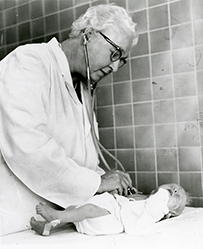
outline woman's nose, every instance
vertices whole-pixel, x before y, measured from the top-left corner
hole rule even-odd
[[[120,61],[118,60],[114,62],[110,62],[112,63],[109,65],[113,70],[113,72],[116,72],[118,70]]]

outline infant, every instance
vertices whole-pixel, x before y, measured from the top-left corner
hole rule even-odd
[[[164,218],[168,218],[180,215],[186,205],[189,201],[188,195],[182,187],[173,183],[159,186],[157,189],[153,190],[149,197],[142,195],[137,196],[137,194],[126,197],[115,194],[105,193],[99,195],[95,195],[82,205],[78,206],[71,206],[62,211],[56,210],[43,203],[36,206],[36,213],[42,216],[46,221],[37,221],[32,216],[30,223],[33,230],[42,235],[49,235],[51,231],[69,222],[74,223],[77,231],[84,234],[91,235],[99,235],[116,234],[124,232],[131,235],[137,234],[139,232]]]

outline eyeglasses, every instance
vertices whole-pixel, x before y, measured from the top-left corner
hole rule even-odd
[[[101,32],[99,32],[107,42],[111,44],[115,49],[116,47],[116,50],[112,52],[110,58],[112,62],[114,62],[118,60],[120,60],[119,64],[119,68],[123,66],[123,65],[127,63],[127,62],[126,58],[128,57],[123,58],[125,57],[122,57],[123,50],[105,35]]]

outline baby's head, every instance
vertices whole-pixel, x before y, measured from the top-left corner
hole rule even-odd
[[[158,187],[161,188],[168,190],[169,194],[169,199],[168,203],[169,213],[166,218],[177,216],[181,214],[187,204],[189,204],[190,200],[189,196],[182,187],[176,184],[173,183],[169,184],[165,184]]]

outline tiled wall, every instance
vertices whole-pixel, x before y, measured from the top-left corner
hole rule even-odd
[[[132,50],[128,65],[98,85],[98,119],[100,127],[100,134],[102,143],[117,156],[131,174],[137,188],[147,193],[157,186],[164,183],[173,182],[181,184],[193,197],[192,206],[203,206],[203,76],[203,0],[185,0],[181,1],[153,0],[144,1],[134,0],[121,1],[133,15],[133,19],[137,22],[140,35],[139,44]]]
[[[135,186],[145,193],[149,193],[153,189],[162,183],[175,182],[180,184],[191,194],[193,201],[191,206],[203,206],[203,27],[203,0],[100,0],[96,1],[84,0],[0,0],[0,58],[2,58],[17,46],[21,44],[48,41],[53,35],[61,41],[68,37],[69,30],[72,22],[92,4],[115,2],[130,11],[135,22],[137,22],[140,35],[139,43],[132,51],[129,58],[129,63],[116,73],[107,77],[98,84],[97,95],[97,113],[101,140],[104,146],[119,158],[131,176]],[[113,167],[117,166],[111,160],[107,158]]]

